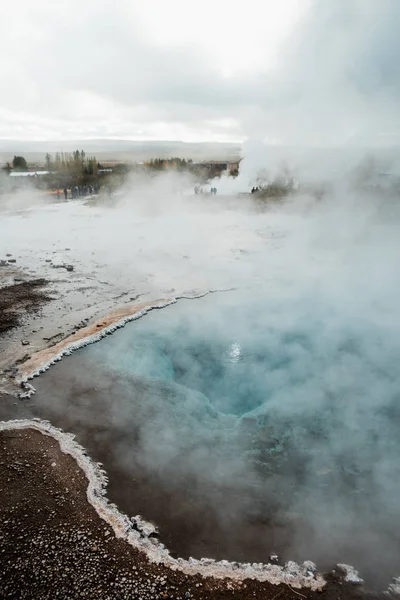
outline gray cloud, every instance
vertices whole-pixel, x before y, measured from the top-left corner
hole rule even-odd
[[[265,66],[252,71],[239,70],[224,78],[213,56],[197,43],[155,44],[148,36],[129,4],[122,0],[113,3],[71,0],[64,6],[56,6],[45,0],[40,0],[33,5],[24,2],[17,17],[12,7],[7,5],[0,29],[0,50],[4,59],[1,67],[2,95],[0,106],[0,135],[7,137],[12,130],[18,136],[22,120],[34,136],[35,130],[68,136],[81,130],[92,135],[122,135],[124,123],[127,135],[154,130],[158,122],[178,124],[183,130],[202,131],[217,135],[251,136],[254,132],[274,139],[318,143],[373,139],[398,141],[395,124],[399,116],[398,104],[400,85],[397,61],[400,51],[396,25],[399,21],[400,6],[393,0],[383,0],[379,4],[371,0],[339,0],[334,3],[315,1],[281,48],[274,68],[269,67],[265,56]],[[253,17],[265,19],[269,16],[260,5]],[[221,44],[224,44],[224,28],[230,28],[228,18],[221,28]],[[185,14],[180,27],[187,27]]]

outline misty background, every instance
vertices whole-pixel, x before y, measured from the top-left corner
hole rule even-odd
[[[0,49],[16,49],[1,68],[0,134],[4,156],[27,138],[59,146],[59,140],[99,139],[124,140],[147,141],[222,142],[243,156],[238,177],[222,177],[209,183],[219,189],[216,199],[194,197],[194,179],[174,173],[127,179],[111,206],[82,204],[48,205],[26,192],[0,220],[1,249],[15,254],[33,272],[47,251],[74,262],[77,277],[93,279],[89,300],[140,294],[152,298],[219,289],[232,289],[152,314],[98,345],[79,351],[37,380],[38,394],[25,408],[72,431],[111,474],[110,493],[128,513],[139,511],[158,522],[166,540],[182,552],[265,561],[274,549],[288,558],[351,562],[375,582],[395,574],[399,559],[398,519],[399,269],[399,3],[395,0],[286,1],[279,4],[252,0],[236,9],[229,2],[204,3],[195,20],[184,2],[138,4],[95,2],[76,3],[59,6],[40,0],[33,4],[24,1],[17,20],[12,5],[4,6],[0,32]],[[253,185],[277,180],[294,183],[284,200],[259,203],[246,195]],[[68,279],[64,313],[69,311],[79,293]],[[28,151],[42,153],[39,142]],[[191,523],[185,536],[182,522]]]

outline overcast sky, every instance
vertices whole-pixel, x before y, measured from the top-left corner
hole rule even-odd
[[[237,3],[232,0],[112,0],[21,0],[2,4],[0,27],[1,74],[0,115],[0,138],[29,139],[80,139],[90,138],[161,139],[191,141],[239,141],[249,137],[281,143],[303,142],[320,144],[372,140],[383,143],[399,142],[400,42],[400,0],[248,0]]]

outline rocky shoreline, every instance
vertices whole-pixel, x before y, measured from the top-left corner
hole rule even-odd
[[[284,568],[271,565],[267,571],[271,580],[259,581],[249,566],[248,575],[236,566],[237,577],[233,577],[228,564],[190,562],[173,559],[174,565],[165,565],[160,555],[157,560],[144,549],[158,545],[157,539],[150,537],[143,527],[134,523],[129,534],[140,543],[135,547],[124,539],[122,529],[117,536],[115,522],[98,513],[89,500],[94,491],[82,467],[67,450],[68,446],[78,449],[71,437],[59,432],[47,424],[21,421],[2,425],[0,436],[3,451],[0,466],[2,537],[0,569],[2,582],[0,597],[39,598],[141,598],[145,599],[228,598],[247,599],[257,597],[286,600],[302,597],[307,598],[345,599],[354,598],[380,598],[385,596],[364,594],[361,581],[346,567],[338,568],[332,573],[326,575],[326,583],[322,576],[310,572],[311,565],[305,565],[302,569],[290,563]],[[81,459],[88,465],[92,463],[82,452]],[[115,507],[110,506],[111,513],[115,515]],[[276,575],[280,572],[282,583]]]

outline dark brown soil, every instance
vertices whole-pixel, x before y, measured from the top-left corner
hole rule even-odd
[[[22,317],[24,313],[28,313],[37,312],[43,303],[49,301],[50,297],[46,295],[42,288],[48,284],[48,281],[44,279],[35,279],[33,280],[11,285],[0,288],[0,334],[19,325]]]
[[[278,586],[246,580],[242,586],[225,580],[206,579],[199,576],[191,577],[148,562],[145,556],[121,540],[116,539],[110,527],[100,519],[86,498],[87,479],[71,457],[63,454],[55,440],[32,430],[0,432],[0,598],[37,599],[56,599],[89,598],[94,600],[111,599],[221,599],[297,600],[301,598],[319,598],[327,600],[338,600],[354,598],[379,598],[375,595],[366,595],[359,586],[344,583],[339,574],[328,576],[329,583],[319,592],[311,592],[306,589],[292,591],[286,584]]]

